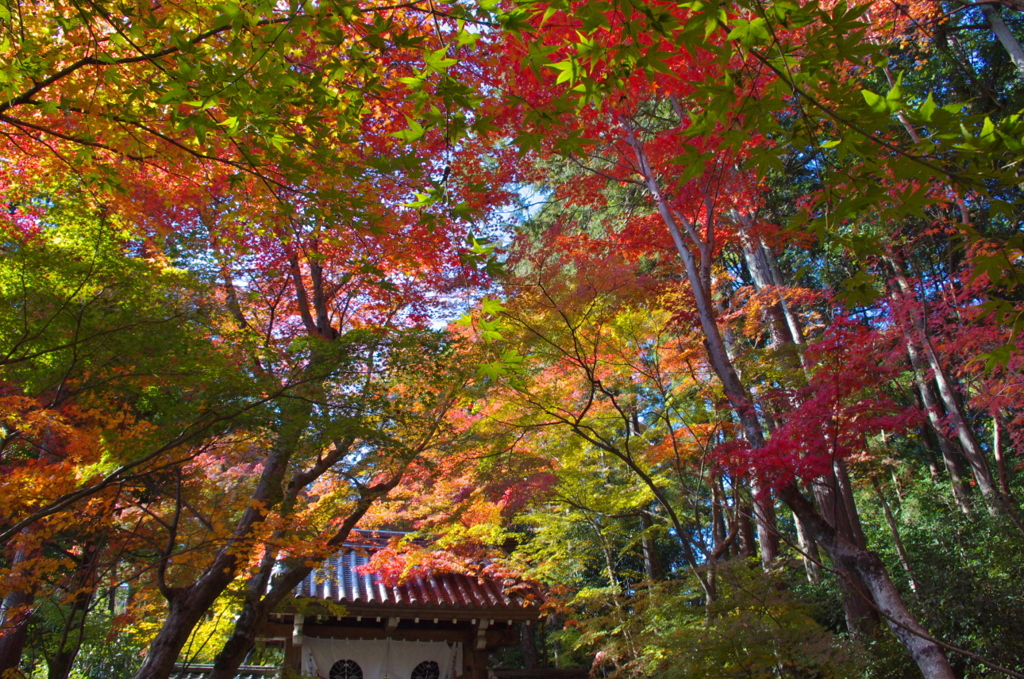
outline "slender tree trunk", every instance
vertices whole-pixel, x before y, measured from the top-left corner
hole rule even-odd
[[[642,532],[641,538],[646,577],[649,582],[653,583],[664,579],[664,573],[658,553],[656,544],[652,533],[653,523],[651,516],[646,512],[641,512],[640,517]]]
[[[934,434],[929,424],[925,424],[920,427],[919,432],[920,439],[925,442],[923,448],[932,483],[937,485],[941,483],[942,479],[942,473],[937,461],[934,450],[939,449],[938,439]],[[923,412],[923,406],[918,398],[918,406]]]
[[[993,450],[996,463],[1000,489],[1003,494],[1006,498],[1010,498],[1012,495],[1009,483],[1007,469],[1003,452],[1003,438],[1001,434],[1003,428],[1001,423],[999,414],[997,412],[993,417]]]
[[[967,423],[966,415],[953,390],[951,382],[939,366],[938,361],[930,347],[926,347],[926,352],[929,356],[929,362],[932,363],[940,395],[946,406],[948,419],[952,422],[963,452],[970,466],[976,482],[982,494],[986,499],[993,514],[999,514],[998,492],[995,485],[988,462],[974,432]]]
[[[802,553],[801,555],[808,581],[812,583],[821,583],[822,577],[820,563],[820,556],[816,541],[810,536],[808,531],[804,526],[800,518],[794,513],[794,522],[796,526],[797,532],[798,543]]]
[[[246,598],[232,633],[218,654],[208,679],[234,679],[239,668],[253,647],[261,625],[266,621],[269,615],[314,569],[308,565],[308,559],[285,561],[285,572],[271,580],[275,565],[274,560],[265,560],[262,571],[251,578],[248,584]],[[376,484],[365,490],[353,509],[327,543],[327,547],[333,549],[341,548],[353,529],[375,502],[389,493],[401,482],[410,463],[424,450],[436,429],[436,425],[428,437],[404,460],[404,464],[388,480]],[[319,475],[316,468],[304,474],[298,474],[291,485],[295,492],[304,485],[307,478]],[[354,439],[350,439],[344,444],[334,444],[343,451],[347,451]],[[330,461],[325,458],[324,466]]]
[[[780,295],[780,304],[783,310],[792,337],[794,342],[798,348],[803,347],[805,340],[801,323],[784,297]],[[774,283],[778,286],[783,286],[785,281],[780,271],[774,254],[771,249],[762,244],[762,250],[763,250],[771,272]]]
[[[749,234],[744,230],[742,234],[743,250],[748,269],[754,280],[756,289],[760,292],[768,292],[777,287],[766,257],[764,249],[759,240]],[[787,318],[780,301],[768,305],[765,309],[765,314],[769,331],[771,335],[773,347],[779,350],[796,345],[792,334],[792,330],[788,327]]]
[[[519,623],[520,641],[520,646],[523,657],[524,664],[524,668],[528,670],[533,670],[540,667],[539,656],[538,650],[534,633],[534,627],[523,622]]]
[[[979,5],[993,33],[1005,49],[1021,76],[1024,76],[1024,49],[1005,23],[998,8],[991,4],[985,3]]]
[[[767,317],[773,329],[771,330],[774,349],[789,354],[789,365],[795,369],[802,367],[806,370],[802,349],[805,342],[801,324],[782,294],[785,282],[779,270],[772,251],[757,237],[750,233],[750,217],[737,214],[736,218],[743,225],[740,231],[747,265],[758,291],[765,292],[775,289],[779,299],[768,308]]]
[[[757,543],[760,547],[762,563],[766,565],[772,562],[777,558],[780,543],[776,523],[774,501],[769,493],[763,493],[756,480],[751,478],[750,483],[751,494],[754,498],[752,504],[748,503],[746,515],[753,518],[757,534]],[[734,342],[731,330],[727,328],[724,335],[720,335],[723,354],[727,363],[731,366],[734,353]],[[733,369],[733,375],[738,383],[739,375]],[[705,297],[710,301],[710,292]]]
[[[738,552],[738,524],[735,520],[736,512],[735,507],[730,510],[725,484],[725,474],[717,474],[713,491],[717,498],[717,502],[721,513],[723,525],[722,530],[726,540],[730,534],[734,536],[729,544],[721,551],[721,559],[727,559]]]
[[[873,636],[881,620],[878,613],[867,595],[868,589],[859,574],[852,572],[842,578],[843,586],[852,588],[850,594],[843,603],[853,630],[866,636]],[[842,522],[846,532],[840,534],[861,549],[867,549],[867,543],[856,505],[851,481],[845,460],[838,459],[833,461],[833,469],[838,495],[845,516]]]
[[[195,627],[220,595],[234,579],[234,566],[225,559],[218,559],[215,563],[224,565],[224,570],[218,571],[208,570],[201,579],[188,587],[175,591],[169,601],[169,611],[156,638],[151,643],[144,661],[135,675],[135,679],[168,679],[181,652]]]
[[[735,519],[737,526],[740,556],[747,559],[757,556],[755,530],[752,519],[752,507],[741,492],[738,481],[734,478],[734,497]]]
[[[48,679],[68,679],[73,668],[74,661],[78,654],[83,638],[85,625],[91,600],[91,596],[79,596],[73,601],[62,633],[59,647],[55,654],[48,662]]]
[[[849,527],[851,541],[860,547],[867,548],[867,543],[856,505],[848,469],[845,460],[839,459],[832,462],[840,497],[846,514]]]
[[[215,659],[214,667],[208,676],[211,679],[227,678],[233,679],[254,645],[261,626],[276,605],[302,581],[314,569],[303,564],[292,569],[282,578],[276,581],[267,597],[261,597],[262,592],[255,590],[251,581],[243,609],[236,620],[232,635],[225,643]]]
[[[28,626],[32,613],[26,609],[34,603],[34,596],[28,592],[18,592],[7,596],[3,602],[4,615],[0,621],[0,676],[4,676],[5,672],[18,670],[27,637]]]
[[[882,508],[884,516],[900,561],[907,575],[909,585],[914,592],[918,592],[918,586],[913,573],[908,554],[900,536],[897,523],[881,488],[877,478],[872,478],[872,486]]]
[[[799,346],[803,344],[803,333],[799,321],[784,303],[780,293],[779,301],[768,308],[767,319],[772,330],[773,348],[781,352],[789,350],[791,356],[789,366],[795,370],[802,368],[807,371]],[[759,291],[768,291],[773,288],[781,289],[783,283],[777,269],[770,264],[774,260],[769,250],[759,239],[749,233],[749,217],[737,216],[744,226],[741,232],[748,267]],[[837,493],[836,501],[842,503],[845,514],[844,520],[833,524],[847,537],[862,547],[866,546],[845,461],[837,459],[833,464],[833,472],[827,484]]]
[[[710,486],[712,492],[711,503],[712,525],[712,536],[715,552],[719,550],[725,541],[727,534],[724,515],[724,495],[719,485],[717,478],[712,475]],[[727,558],[725,554],[723,552],[723,558]]]
[[[760,548],[761,561],[765,565],[771,564],[778,558],[780,543],[773,494],[769,489],[763,489],[755,482],[751,480],[751,489],[754,499],[751,509],[752,509],[757,532],[757,543]]]

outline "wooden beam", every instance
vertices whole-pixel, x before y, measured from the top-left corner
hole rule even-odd
[[[444,641],[450,643],[460,642],[466,644],[469,640],[470,634],[465,630],[447,630],[397,629],[390,633],[381,628],[353,627],[347,627],[328,625],[317,625],[310,623],[305,625],[304,636],[308,638],[386,639],[391,638],[397,640],[420,641]],[[263,628],[267,634],[274,635],[279,631],[272,625],[268,625]],[[290,631],[291,627],[285,628]]]
[[[349,617],[380,618],[396,616],[404,619],[440,617],[468,621],[483,618],[498,620],[512,620],[517,621],[538,620],[544,616],[539,609],[511,609],[499,608],[457,609],[403,605],[373,605],[345,603],[345,615]],[[327,607],[331,602],[323,602],[311,597],[302,597],[301,602],[301,610],[309,616],[317,614],[330,616],[337,615]],[[299,612],[291,601],[277,610],[277,613],[287,615]]]
[[[515,669],[511,670],[505,669],[492,670],[493,675],[498,679],[587,679],[589,672],[585,669],[564,669],[541,668],[532,670],[520,669]]]
[[[406,641],[444,641],[448,643],[462,642],[467,650],[473,650],[479,638],[475,628],[437,629],[397,628],[390,633],[381,627],[366,627],[346,626],[343,622],[339,624],[320,624],[306,622],[303,629],[303,638],[374,639],[392,639]],[[498,625],[485,631],[485,645],[488,650],[519,643],[518,629]],[[285,639],[287,644],[291,644],[292,625],[277,623],[268,623],[261,628],[260,639]]]

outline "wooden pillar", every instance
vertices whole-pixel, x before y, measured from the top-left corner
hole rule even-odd
[[[463,638],[463,658],[462,679],[487,679],[487,661],[489,652],[484,643],[478,643],[478,633],[477,624]],[[477,646],[485,646],[478,649]]]
[[[487,679],[488,675],[487,663],[489,652],[488,650],[476,650],[472,646],[468,646],[464,652],[464,671],[463,675],[464,679]]]
[[[283,677],[292,676],[298,677],[301,673],[301,659],[302,647],[294,645],[290,636],[285,638],[284,650]]]

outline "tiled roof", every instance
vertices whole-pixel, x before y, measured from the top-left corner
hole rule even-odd
[[[425,577],[413,576],[397,586],[385,586],[375,574],[359,572],[359,568],[369,563],[370,555],[384,545],[369,543],[360,536],[355,541],[348,543],[340,554],[309,575],[296,589],[295,596],[330,600],[358,609],[376,608],[428,610],[436,612],[470,612],[483,610],[509,612],[526,612],[539,611],[540,597],[536,587],[517,581],[449,573],[435,573]]]

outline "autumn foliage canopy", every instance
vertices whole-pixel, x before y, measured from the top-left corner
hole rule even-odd
[[[0,4],[0,673],[5,677],[170,677],[176,662],[208,661],[219,679],[267,651],[260,626],[356,527],[407,531],[363,568],[388,583],[436,571],[544,585],[546,621],[496,664],[585,668],[600,677],[923,677],[1024,676],[1020,595],[1023,318],[1020,164],[1024,141],[1024,6],[1006,2],[662,1],[154,2],[7,1]]]

